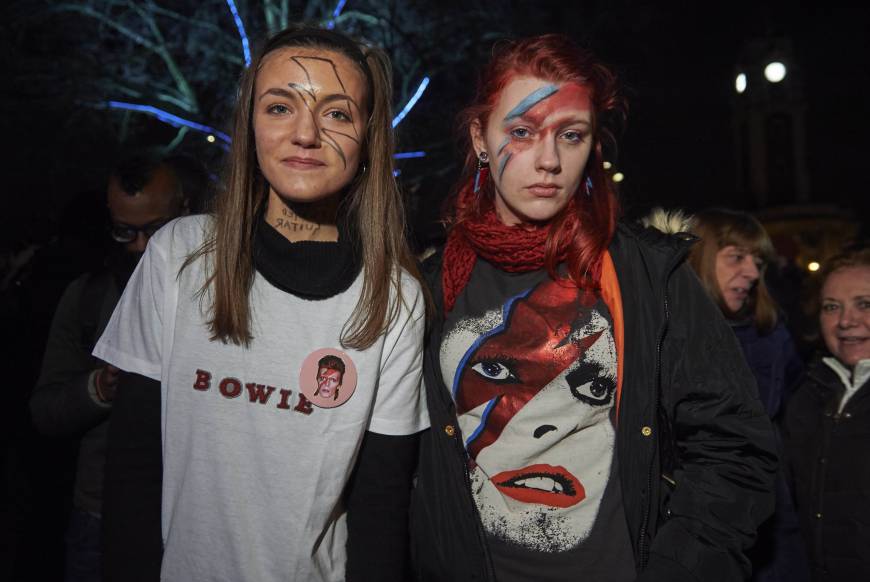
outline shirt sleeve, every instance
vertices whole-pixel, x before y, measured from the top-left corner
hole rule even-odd
[[[398,317],[387,333],[384,345],[378,389],[373,412],[368,428],[370,432],[386,435],[406,435],[419,432],[429,426],[428,413],[422,386],[422,356],[425,325],[425,303],[420,285],[408,275],[403,276],[403,290]]]
[[[93,352],[95,356],[125,371],[139,374],[157,381],[161,381],[165,277],[167,273],[166,252],[160,245],[159,236],[155,236],[149,243],[143,256],[127,284],[122,296]]]

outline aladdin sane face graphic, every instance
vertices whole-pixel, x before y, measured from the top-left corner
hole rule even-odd
[[[341,379],[342,373],[338,370],[326,368],[320,368],[317,377],[317,395],[327,399],[337,397],[337,391],[341,383]]]
[[[460,321],[442,343],[441,358],[445,381],[451,386],[470,463],[473,493],[485,527],[492,534],[534,550],[554,552],[572,549],[587,537],[595,521],[609,475],[614,441],[610,413],[615,397],[616,352],[609,323],[595,307],[596,297],[569,284],[547,280],[525,294],[508,301],[502,311]]]

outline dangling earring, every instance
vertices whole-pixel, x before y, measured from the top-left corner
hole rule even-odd
[[[476,195],[480,190],[481,184],[481,174],[483,170],[488,164],[488,153],[484,151],[479,154],[477,161],[477,168],[474,179],[473,191]]]
[[[593,184],[591,179],[588,175],[585,181],[585,189],[587,197],[592,195],[593,188]]]

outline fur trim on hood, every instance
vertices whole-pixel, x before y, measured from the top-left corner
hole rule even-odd
[[[667,234],[688,233],[692,232],[694,224],[694,217],[691,215],[679,209],[667,210],[661,207],[655,207],[645,216],[640,219],[641,224],[646,227],[651,227]]]

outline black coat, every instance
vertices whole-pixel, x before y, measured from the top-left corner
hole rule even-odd
[[[847,402],[842,412],[838,412],[838,406],[845,389],[836,373],[819,359],[810,365],[798,390],[789,402],[785,415],[784,438],[792,472],[801,528],[808,547],[814,580],[829,582],[837,581],[870,580],[870,386],[866,383]]]
[[[616,437],[623,502],[640,581],[732,581],[747,578],[750,566],[743,551],[753,543],[756,528],[773,511],[773,485],[777,464],[773,433],[734,335],[689,268],[682,265],[691,241],[651,230],[637,231],[621,225],[609,249],[617,272],[623,304],[624,324],[624,377]],[[439,358],[441,320],[434,322],[427,343],[423,366],[432,428],[422,438],[420,463],[412,503],[412,547],[418,579],[429,581],[493,580],[493,573],[483,531],[471,493],[463,445],[453,402],[441,378]],[[437,254],[427,265],[426,274],[437,302],[441,299],[440,258]]]

